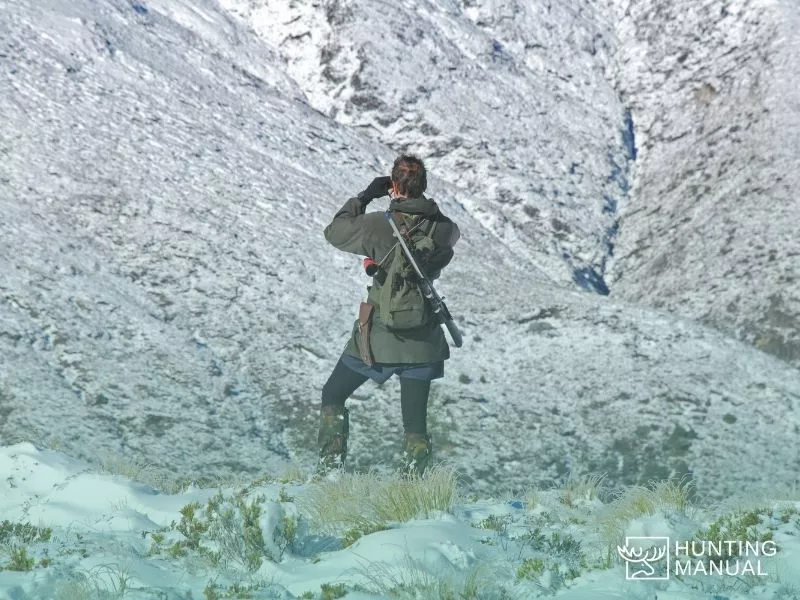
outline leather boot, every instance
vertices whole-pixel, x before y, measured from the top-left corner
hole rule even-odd
[[[429,463],[432,450],[432,445],[430,436],[426,434],[407,434],[404,435],[404,439],[401,470],[403,474],[413,477],[422,477]]]
[[[318,435],[319,457],[316,472],[317,476],[325,476],[336,469],[343,470],[347,454],[347,442],[349,431],[349,413],[348,408],[325,405],[321,410],[319,430]]]

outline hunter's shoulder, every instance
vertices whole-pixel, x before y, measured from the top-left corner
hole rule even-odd
[[[460,230],[456,222],[442,212],[441,208],[437,203],[436,207],[437,209],[433,217],[433,218],[436,223],[436,231],[434,235],[435,238],[441,236],[442,241],[448,245],[452,246],[457,242],[460,237]]]
[[[444,213],[440,204],[430,197],[425,197],[425,200],[428,205],[425,212],[427,217],[432,219],[438,223],[436,224],[445,223],[455,225],[454,221]]]
[[[443,224],[449,226],[453,228],[458,229],[457,223],[449,217],[440,211],[436,216],[435,219],[437,222],[437,224]]]
[[[371,211],[364,214],[364,227],[371,229],[377,228],[382,230],[386,228],[390,230],[390,226],[386,218],[386,213],[383,211]]]

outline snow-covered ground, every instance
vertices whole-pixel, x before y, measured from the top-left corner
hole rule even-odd
[[[320,491],[352,489],[336,483],[308,483],[280,473],[255,483],[209,489],[190,488],[170,495],[118,475],[105,474],[59,453],[21,444],[0,449],[0,476],[9,487],[0,500],[0,596],[9,599],[173,599],[182,598],[324,599],[376,600],[384,598],[467,599],[556,597],[577,600],[655,599],[664,600],[725,599],[791,600],[800,596],[800,502],[753,501],[751,506],[719,506],[710,511],[683,507],[678,496],[653,495],[650,509],[639,510],[623,499],[602,501],[602,485],[565,486],[516,496],[474,498],[441,494],[439,502],[417,513],[400,510],[413,504],[397,499],[391,514],[384,502],[380,519],[370,520],[366,491],[330,497],[326,511],[319,511]],[[722,563],[728,574],[705,574],[706,567],[693,566],[693,576],[648,581],[626,579],[626,567],[612,541],[630,536],[669,536],[676,542],[718,540],[738,540],[731,523],[747,524],[751,551]],[[363,482],[380,489],[388,480],[374,479]],[[640,491],[640,504],[649,497]]]

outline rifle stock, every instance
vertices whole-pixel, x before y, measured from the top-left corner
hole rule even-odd
[[[460,331],[452,319],[447,319],[444,323],[447,329],[451,336],[454,345],[459,348],[463,345],[463,339]]]

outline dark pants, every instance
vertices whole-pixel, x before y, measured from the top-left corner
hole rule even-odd
[[[401,391],[401,406],[404,429],[405,433],[426,435],[427,431],[426,426],[427,406],[431,382],[423,380],[400,377]],[[344,407],[345,402],[354,391],[367,381],[368,377],[348,368],[340,359],[322,390],[322,406]]]

